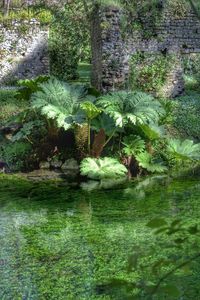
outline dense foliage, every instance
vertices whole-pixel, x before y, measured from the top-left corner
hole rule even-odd
[[[75,117],[79,109],[80,100],[84,95],[84,88],[79,86],[73,86],[63,82],[58,81],[58,80],[53,78],[47,82],[40,85],[40,90],[33,94],[32,99],[31,97],[32,103],[32,108],[40,110],[41,114],[46,116],[48,120],[49,119],[55,120],[56,123],[59,128],[62,127],[66,130],[72,126],[75,121]]]
[[[70,79],[74,79],[78,77],[78,63],[82,60],[90,60],[90,42],[88,22],[82,3],[82,1],[77,0],[68,4],[61,10],[56,11],[50,30],[49,46],[51,73],[61,79],[69,80]]]
[[[173,55],[155,54],[157,55],[145,54],[140,52],[132,56],[131,63],[131,70],[130,74],[129,83],[131,89],[140,89],[146,92],[153,93],[158,96],[162,97],[162,88],[166,83],[168,75],[174,64],[176,64],[176,57]]]
[[[0,273],[4,274],[2,281],[10,298],[33,297],[44,299],[66,299],[66,288],[69,299],[199,299],[199,208],[199,183],[189,182],[185,191],[185,181],[170,184],[170,177],[159,173],[166,173],[175,176],[188,170],[194,171],[200,164],[200,126],[199,120],[200,106],[199,69],[200,61],[198,56],[189,56],[183,60],[186,79],[186,94],[173,100],[159,98],[170,68],[175,65],[176,60],[174,56],[164,54],[153,56],[138,52],[132,59],[131,73],[129,85],[130,90],[114,91],[102,95],[90,86],[74,82],[80,76],[80,60],[90,62],[90,17],[95,4],[117,5],[126,9],[129,16],[120,22],[125,39],[127,30],[139,30],[147,39],[154,35],[154,25],[159,23],[162,11],[167,6],[174,18],[184,16],[191,7],[198,14],[198,8],[194,0],[159,1],[118,0],[85,1],[79,0],[55,3],[50,0],[46,3],[37,3],[38,7],[0,15],[0,19],[9,25],[15,17],[20,20],[29,19],[37,15],[43,26],[51,23],[49,50],[51,61],[51,71],[56,77],[41,76],[34,79],[26,79],[18,82],[17,90],[0,90],[0,165],[6,163],[12,172],[27,171],[38,169],[57,169],[54,173],[66,176],[62,168],[75,161],[80,177],[82,191],[76,189],[79,183],[73,182],[71,191],[66,185],[35,185],[25,180],[20,182],[18,177],[1,177],[0,185],[3,217],[0,221],[3,225],[2,238],[6,245],[7,251],[0,247]],[[145,14],[152,31],[143,33],[143,23],[140,17]],[[1,258],[2,252],[9,260],[8,268],[1,268],[3,262]],[[83,75],[87,74],[84,82],[88,82],[89,67]],[[139,178],[153,173],[159,174],[153,177]],[[127,178],[136,178],[127,185]],[[90,194],[97,189],[102,189],[96,194]],[[4,290],[0,297],[5,298]],[[162,211],[165,217],[159,217]],[[108,189],[108,194],[101,190]],[[22,296],[21,287],[25,290]],[[188,201],[194,196],[193,202]]]
[[[84,86],[60,81],[56,78],[40,77],[35,80],[19,81],[20,89],[13,97],[20,103],[27,103],[23,110],[7,116],[7,125],[18,122],[10,134],[4,133],[6,144],[1,151],[2,158],[11,165],[12,169],[22,169],[25,154],[21,155],[21,142],[31,144],[28,153],[29,168],[37,166],[42,159],[53,158],[55,149],[58,156],[63,159],[75,151],[73,155],[79,160],[88,156],[96,158],[97,163],[100,156],[115,157],[128,168],[129,177],[156,172],[165,172],[174,167],[177,171],[177,166],[184,163],[185,167],[196,165],[199,160],[199,144],[193,142],[190,138],[198,140],[198,129],[193,125],[183,134],[172,134],[172,127],[174,131],[183,130],[190,124],[190,117],[195,117],[194,111],[185,111],[185,119],[187,114],[188,123],[180,121],[180,128],[178,121],[184,113],[183,107],[179,108],[180,100],[172,103],[163,100],[159,101],[148,94],[141,92],[130,92],[124,91],[114,92],[96,97],[91,95],[96,93]],[[89,175],[89,168],[94,173],[93,178],[99,178],[98,171],[92,164],[88,164],[87,169]],[[13,148],[13,153],[19,150],[19,155],[14,155],[13,161],[9,156]],[[194,107],[197,111],[196,116],[198,121],[198,102],[194,102]],[[185,106],[188,98],[181,98]],[[8,156],[4,155],[8,146]],[[110,169],[109,178],[113,174]],[[45,152],[40,151],[44,146]],[[193,102],[187,102],[191,106]]]

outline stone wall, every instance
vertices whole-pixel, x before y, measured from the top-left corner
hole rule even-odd
[[[37,20],[33,19],[28,21],[24,20],[19,22],[14,20],[8,24],[0,24],[0,85],[11,84],[19,79],[29,78],[33,78],[39,75],[44,74],[49,74],[48,43],[48,28],[42,28]]]
[[[183,54],[196,53],[200,53],[200,22],[196,16],[190,11],[185,15],[180,18],[171,16],[167,11],[164,11],[160,21],[157,25],[146,22],[145,17],[143,20],[143,30],[134,30],[128,33],[126,31],[126,38],[124,38],[122,30],[121,21],[124,12],[115,7],[108,7],[103,9],[99,8],[97,15],[100,21],[99,21],[101,32],[101,41],[96,49],[93,46],[93,58],[97,50],[100,56],[97,66],[94,61],[93,69],[97,69],[100,75],[97,80],[95,77],[95,86],[103,91],[107,91],[126,87],[128,81],[130,61],[131,56],[139,51],[150,53],[153,55],[155,53],[162,53],[165,55],[172,53],[177,55],[177,65],[172,68],[169,72],[165,87],[163,87],[164,94],[168,97],[174,97],[180,94],[184,89],[183,73],[181,66],[181,58]],[[152,36],[146,37],[145,32],[153,32]],[[99,62],[101,59],[101,65]]]

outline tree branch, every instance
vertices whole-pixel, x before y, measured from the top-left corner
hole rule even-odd
[[[168,272],[162,277],[160,279],[154,288],[151,294],[154,295],[158,290],[161,284],[171,275],[175,272],[183,267],[194,260],[195,260],[200,257],[200,253],[197,254],[186,261],[180,264],[175,267],[170,271]]]

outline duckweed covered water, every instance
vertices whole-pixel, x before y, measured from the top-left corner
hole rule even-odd
[[[148,221],[156,217],[162,217],[172,221],[179,217],[187,222],[199,222],[200,212],[200,183],[198,178],[174,180],[155,178],[145,180],[139,183],[129,183],[122,187],[104,190],[96,190],[88,191],[75,186],[62,185],[55,183],[33,183],[18,179],[1,177],[0,182],[0,299],[11,300],[32,299],[36,300],[105,299],[127,299],[125,294],[107,289],[105,283],[114,278],[135,281],[139,279],[143,280],[143,275],[148,277],[147,271],[127,273],[127,265],[128,257],[132,252],[134,247],[141,247],[156,246],[156,237],[146,225]],[[190,273],[178,276],[177,284],[181,287],[182,294],[181,298],[162,298],[158,296],[154,299],[200,299],[200,273],[197,261]],[[166,250],[164,243],[160,251],[164,254]]]

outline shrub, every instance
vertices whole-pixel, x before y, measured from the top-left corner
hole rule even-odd
[[[79,1],[76,0],[69,4],[64,9],[57,12],[52,23],[50,30],[49,43],[50,65],[51,70],[51,74],[56,76],[61,79],[68,80],[74,79],[78,78],[78,74],[77,70],[80,59],[84,60],[84,52],[86,49],[86,56],[91,55],[87,53],[89,50],[88,45],[90,45],[89,38],[88,22],[85,15],[84,10]]]
[[[180,97],[176,100],[172,114],[172,124],[182,135],[183,136],[188,137],[194,139],[200,140],[200,124],[199,120],[200,108],[200,95],[197,93],[189,93],[188,95]]]
[[[5,144],[1,149],[0,152],[0,156],[9,166],[11,170],[16,171],[23,170],[24,168],[27,169],[28,167],[28,158],[29,158],[32,147],[30,143],[26,142],[18,142],[17,140],[17,142]]]
[[[52,19],[52,14],[50,10],[46,9],[38,10],[33,8],[31,9],[22,9],[14,11],[10,11],[8,15],[6,16],[3,15],[3,13],[0,13],[0,22],[5,24],[7,25],[11,24],[12,20],[22,21],[26,20],[37,19],[40,23],[42,25],[47,25],[51,23]]]
[[[138,162],[140,167],[141,167],[152,173],[162,173],[166,171],[167,169],[168,168],[161,163],[163,162],[157,161],[155,160],[152,155],[145,151],[136,155],[136,159]]]
[[[45,75],[41,75],[33,79],[27,79],[19,80],[17,83],[17,85],[21,88],[17,91],[16,96],[16,98],[20,100],[25,100],[29,101],[32,94],[33,93],[39,90],[40,90],[40,84],[45,82],[49,80],[50,78],[50,77]]]
[[[42,115],[46,116],[47,119],[54,120],[59,128],[63,128],[67,130],[72,127],[74,123],[78,120],[77,122],[82,120],[81,114],[79,120],[77,114],[79,110],[80,106],[80,100],[84,95],[85,91],[83,87],[79,86],[75,86],[65,83],[54,78],[40,85],[40,90],[33,94],[31,100],[32,98],[32,107],[38,110]]]
[[[159,102],[149,95],[141,92],[131,92],[122,91],[118,92],[115,92],[102,96],[97,103],[99,106],[103,108],[105,114],[111,117],[115,122],[116,126],[123,127],[129,123],[133,125],[146,124],[150,122],[156,122],[159,120],[160,116],[164,114],[164,110]]]
[[[169,140],[168,141],[168,145],[167,149],[171,154],[177,161],[196,160],[200,160],[200,144],[193,144],[195,143],[191,140],[187,140],[182,141],[178,139],[171,139]]]
[[[6,123],[10,118],[16,115],[20,112],[26,107],[26,105],[28,104],[23,101],[17,101],[15,97],[16,95],[16,90],[0,90],[0,125],[2,125]]]

